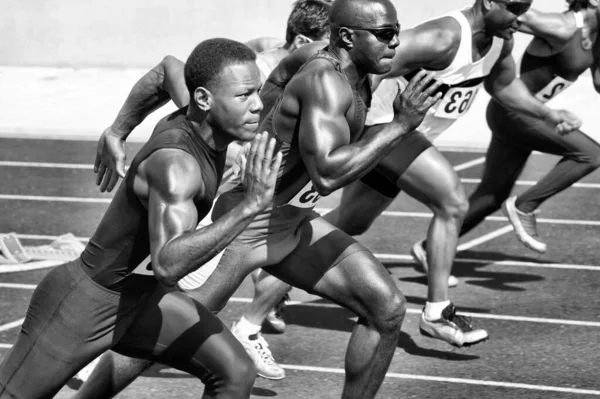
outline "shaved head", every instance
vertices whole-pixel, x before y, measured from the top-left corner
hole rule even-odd
[[[391,18],[394,24],[397,19],[396,10],[390,0],[335,0],[332,5],[330,15],[330,20],[333,25],[338,26],[355,26],[376,27],[388,23]]]

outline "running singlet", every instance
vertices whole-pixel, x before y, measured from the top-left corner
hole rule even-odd
[[[579,28],[561,52],[547,57],[541,57],[533,55],[526,51],[521,61],[520,78],[531,92],[542,102],[546,102],[555,97],[571,85],[578,77],[582,73],[590,67],[593,63],[593,55],[591,50],[587,50],[582,47],[582,30]]]
[[[273,123],[274,116],[277,114],[283,98],[281,94],[270,113],[266,116],[258,131],[266,131],[277,139],[283,158],[278,174],[278,178],[273,207],[262,214],[270,214],[267,218],[272,217],[280,217],[293,223],[296,218],[302,218],[311,213],[320,196],[314,187],[301,157],[298,141],[298,124],[293,132],[277,132]],[[358,91],[353,90],[353,104],[347,114],[351,137],[357,138],[362,131],[370,99],[365,104]],[[240,183],[234,188],[220,196],[216,204],[212,217],[214,221],[239,203],[243,197],[244,191]],[[332,63],[335,69],[347,80],[341,68],[339,59],[325,49],[319,52],[300,69],[298,73],[311,62],[317,59],[324,59]],[[256,219],[260,219],[260,214]]]
[[[134,179],[140,163],[157,150],[165,148],[180,149],[192,155],[200,166],[205,187],[205,195],[195,202],[199,218],[203,217],[209,212],[222,176],[226,158],[226,151],[216,151],[208,146],[192,129],[186,117],[187,106],[164,118],[158,123],[150,139],[142,148],[133,160],[128,172],[97,229],[81,256],[84,265],[84,270],[97,284],[119,292],[122,288],[125,280],[131,273],[150,253],[148,218],[148,212],[133,190]]]
[[[504,43],[503,39],[495,37],[487,54],[477,61],[473,61],[472,54],[472,31],[468,21],[462,12],[456,11],[445,16],[454,18],[461,26],[461,39],[458,50],[451,64],[442,71],[432,71],[435,79],[441,81],[446,91],[441,100],[428,111],[418,130],[422,133],[431,141],[451,126],[457,119],[466,114],[472,104],[483,81],[499,58]],[[383,80],[373,95],[372,107],[367,116],[366,126],[392,122],[394,116],[393,101],[399,90],[405,87],[406,82],[403,78]]]

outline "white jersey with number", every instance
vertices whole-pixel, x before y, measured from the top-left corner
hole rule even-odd
[[[442,71],[432,71],[434,78],[450,87],[440,101],[428,111],[418,130],[432,141],[451,126],[457,119],[466,114],[473,102],[479,89],[482,85],[483,78],[488,75],[499,58],[504,43],[503,39],[494,37],[491,47],[485,56],[478,60],[473,62],[472,51],[472,32],[471,27],[467,19],[461,11],[455,11],[445,16],[454,18],[461,26],[461,39],[458,50],[451,64]],[[366,126],[391,122],[394,114],[393,107],[393,101],[399,90],[403,90],[407,82],[402,78],[397,79],[387,79],[383,80],[373,95],[371,107],[367,115]]]

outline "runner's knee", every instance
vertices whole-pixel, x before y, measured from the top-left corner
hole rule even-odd
[[[407,306],[406,300],[403,294],[397,289],[385,294],[385,300],[381,301],[381,305],[376,309],[374,314],[375,318],[374,324],[377,330],[384,331],[395,331],[400,328],[405,317]]]
[[[469,202],[462,186],[459,183],[454,189],[442,198],[440,198],[441,201],[439,205],[433,207],[434,212],[439,216],[442,216],[448,219],[463,220],[467,213],[469,206]]]
[[[252,360],[247,355],[237,357],[235,361],[229,362],[222,375],[213,375],[203,380],[205,387],[205,391],[214,393],[225,392],[229,393],[230,397],[249,397],[252,388],[255,382],[256,376],[256,369]]]

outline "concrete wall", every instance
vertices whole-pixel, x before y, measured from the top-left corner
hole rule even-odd
[[[185,59],[193,47],[201,40],[218,36],[227,37],[242,41],[256,37],[267,36],[284,37],[286,22],[293,0],[42,0],[0,0],[2,19],[0,26],[0,65],[71,67],[151,67],[166,54],[172,54]],[[448,11],[470,5],[473,0],[395,0],[400,22],[406,27]],[[565,0],[537,0],[536,7],[546,9],[562,9]]]

